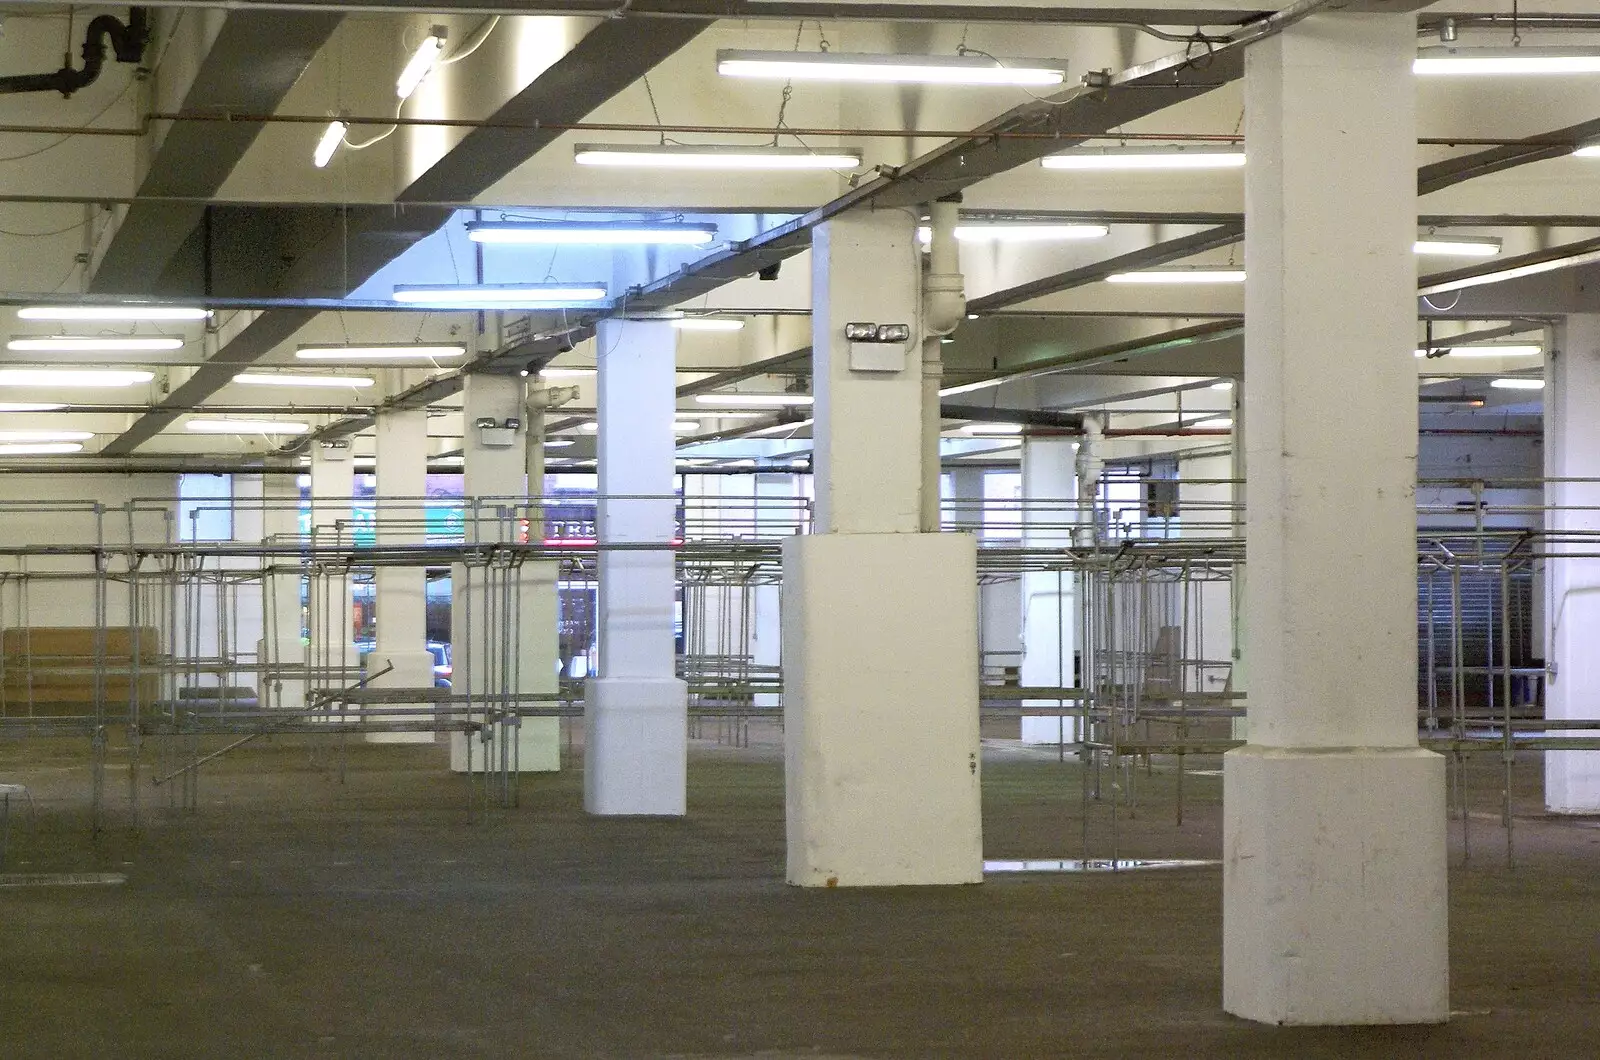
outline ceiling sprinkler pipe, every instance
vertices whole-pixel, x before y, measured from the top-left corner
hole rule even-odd
[[[0,94],[10,94],[54,91],[66,98],[95,81],[101,73],[105,59],[106,41],[110,41],[117,62],[136,63],[142,59],[149,33],[146,9],[139,7],[130,8],[129,20],[126,25],[113,16],[101,15],[92,19],[87,27],[81,53],[84,65],[80,70],[68,65],[52,73],[19,75],[0,77]]]

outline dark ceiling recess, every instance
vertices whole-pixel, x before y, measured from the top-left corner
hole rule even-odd
[[[109,38],[116,62],[137,63],[141,61],[149,35],[147,9],[136,7],[130,9],[127,24],[110,15],[101,15],[92,19],[87,28],[81,52],[84,66],[80,69],[67,65],[52,73],[0,76],[0,94],[8,94],[56,91],[66,98],[95,81],[101,72],[105,60],[106,42]]]

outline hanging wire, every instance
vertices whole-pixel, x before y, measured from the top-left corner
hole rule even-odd
[[[658,107],[648,75],[646,74],[642,78],[654,121],[657,127],[659,135],[659,143],[664,146],[668,144],[668,139],[665,133]]]

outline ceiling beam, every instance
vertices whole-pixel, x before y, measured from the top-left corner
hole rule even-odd
[[[140,197],[184,197],[191,202],[136,201],[127,208],[89,282],[89,292],[139,294],[152,292],[170,260],[204,222],[203,202],[219,191],[266,124],[243,120],[220,123],[171,123],[152,156],[136,194]],[[342,20],[343,12],[230,10],[197,70],[180,107],[185,112],[273,113]]]
[[[331,214],[298,241],[311,249],[287,269],[280,286],[285,290],[333,289],[346,294],[447,220],[452,211],[441,207],[406,205],[410,200],[470,200],[556,139],[559,131],[475,129],[396,197],[401,208],[384,208],[360,215],[360,222],[351,230],[348,210]],[[710,19],[645,20],[623,18],[600,22],[564,55],[498,109],[489,121],[519,121],[535,115],[556,123],[580,120],[710,26]],[[304,309],[267,309],[180,389],[187,405],[202,401],[225,386],[237,372],[289,338],[316,315]],[[147,414],[101,451],[108,455],[124,455],[160,433],[180,414],[166,408]],[[351,248],[361,248],[357,260],[348,260]]]

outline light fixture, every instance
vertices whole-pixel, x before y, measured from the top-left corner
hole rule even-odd
[[[662,168],[731,171],[736,170],[852,170],[861,164],[860,151],[848,149],[830,149],[825,152],[814,152],[810,149],[763,146],[652,144],[623,145],[577,144],[575,148],[575,162],[580,165],[597,166]]]
[[[701,426],[700,422],[696,420],[675,420],[673,424],[673,429],[675,433],[692,433],[699,430]]]
[[[299,361],[350,362],[438,360],[465,356],[465,346],[454,344],[370,344],[358,346],[305,345],[298,348],[295,355]]]
[[[717,72],[724,76],[803,81],[939,84],[973,86],[1053,86],[1063,84],[1066,74],[1066,62],[1034,59],[999,59],[973,54],[945,55],[901,55],[828,52],[804,52],[721,50],[717,52]]]
[[[1600,157],[1600,141],[1591,141],[1578,145],[1572,152],[1574,156],[1587,158]]]
[[[569,447],[575,444],[575,440],[570,438],[548,438],[543,441],[544,448],[562,448]]]
[[[0,387],[48,387],[123,388],[151,382],[155,373],[139,370],[54,369],[0,368]]]
[[[302,387],[343,388],[347,387],[364,388],[373,386],[375,381],[372,377],[358,376],[321,376],[280,373],[241,373],[233,377],[232,382],[249,385],[269,385]]]
[[[1233,419],[1229,417],[1211,417],[1196,421],[1188,425],[1189,427],[1205,429],[1228,429],[1233,427],[1234,423]]]
[[[1413,251],[1418,256],[1492,257],[1500,253],[1502,246],[1501,240],[1493,238],[1451,237],[1429,236],[1420,238],[1414,242]]]
[[[198,321],[210,318],[210,310],[194,307],[143,305],[122,305],[118,306],[32,306],[19,309],[17,315],[20,320],[61,321],[137,322],[146,321]]]
[[[22,352],[151,352],[176,350],[184,345],[184,339],[173,337],[121,337],[105,336],[85,337],[63,336],[44,336],[40,337],[16,337],[7,343],[7,350]]]
[[[754,429],[746,432],[746,437],[759,437],[763,436],[791,434],[796,431],[812,427],[815,419],[807,418],[797,421],[780,423]]]
[[[813,404],[814,399],[811,395],[795,394],[767,394],[734,393],[730,394],[704,394],[696,396],[696,401],[701,404],[736,408],[801,406]]]
[[[1246,159],[1244,151],[1234,147],[1194,146],[1147,146],[1083,149],[1043,157],[1040,164],[1047,169],[1106,172],[1231,169],[1244,167]]]
[[[66,430],[0,430],[0,442],[8,443],[25,442],[62,442],[85,441],[94,437],[93,432]]]
[[[1011,222],[962,223],[954,228],[954,237],[960,242],[1002,242],[1006,243],[1076,241],[1103,238],[1109,234],[1109,226],[1097,224]],[[924,244],[931,243],[931,228],[922,225],[918,230],[918,240]]]
[[[763,412],[757,411],[722,409],[715,409],[707,410],[702,414],[722,419],[759,419],[771,415],[770,411]]]
[[[187,430],[199,433],[256,434],[301,434],[309,431],[309,425],[304,422],[224,418],[216,419],[190,419],[185,425]]]
[[[1476,47],[1472,48],[1429,47],[1419,50],[1412,70],[1419,75],[1531,75],[1600,73],[1600,49],[1582,48],[1517,46],[1509,48]]]
[[[1234,268],[1209,268],[1179,269],[1153,269],[1112,273],[1105,277],[1106,282],[1134,284],[1186,284],[1193,285],[1242,283],[1245,279],[1245,270]]]
[[[1522,278],[1547,272],[1584,265],[1600,261],[1600,248],[1571,254],[1548,257],[1483,273],[1477,273],[1437,282],[1420,287],[1418,293],[1423,296],[1445,293]],[[1593,246],[1593,240],[1585,242]]]
[[[0,412],[9,412],[13,413],[57,411],[66,408],[65,403],[47,402],[26,402],[0,401]]]
[[[334,119],[328,126],[314,149],[313,160],[315,168],[324,168],[328,165],[348,130],[348,124],[342,120]]]
[[[995,423],[969,423],[961,429],[964,433],[970,435],[1016,435],[1022,433],[1022,427],[1017,424]]]
[[[592,303],[606,298],[607,291],[603,282],[585,283],[487,284],[467,285],[396,285],[393,290],[394,301],[403,303],[458,308],[502,308],[533,305],[548,306],[563,303]]]
[[[1519,390],[1542,390],[1545,385],[1544,379],[1528,378],[1514,378],[1498,378],[1493,380],[1490,385],[1496,389]]]
[[[1004,379],[996,377],[955,385],[940,389],[939,393],[941,397],[955,396],[997,386],[1004,382]]]
[[[1431,354],[1435,356],[1449,355],[1455,357],[1474,358],[1541,356],[1544,348],[1538,344],[1525,344],[1511,343],[1498,345],[1486,344],[1452,346],[1448,339],[1436,339],[1436,345],[1431,349],[1419,348],[1414,351],[1417,358],[1426,358]]]
[[[716,240],[717,226],[706,223],[627,221],[597,222],[504,222],[476,222],[467,226],[468,237],[476,243],[503,245],[672,245],[703,246]]]
[[[55,442],[51,443],[0,444],[0,456],[33,455],[61,455],[79,452],[83,449],[83,444],[75,442]]]
[[[711,332],[729,332],[742,330],[746,324],[743,319],[727,317],[695,316],[671,318],[671,326],[677,330]]]
[[[1214,391],[1230,391],[1234,389],[1235,383],[1231,380],[1220,380],[1211,384],[1209,388]]]
[[[442,52],[447,34],[446,26],[434,25],[427,36],[412,55],[396,81],[396,93],[399,100],[407,100],[431,70]]]
[[[538,370],[538,375],[544,379],[571,379],[593,377],[598,373],[596,368],[544,367]]]

